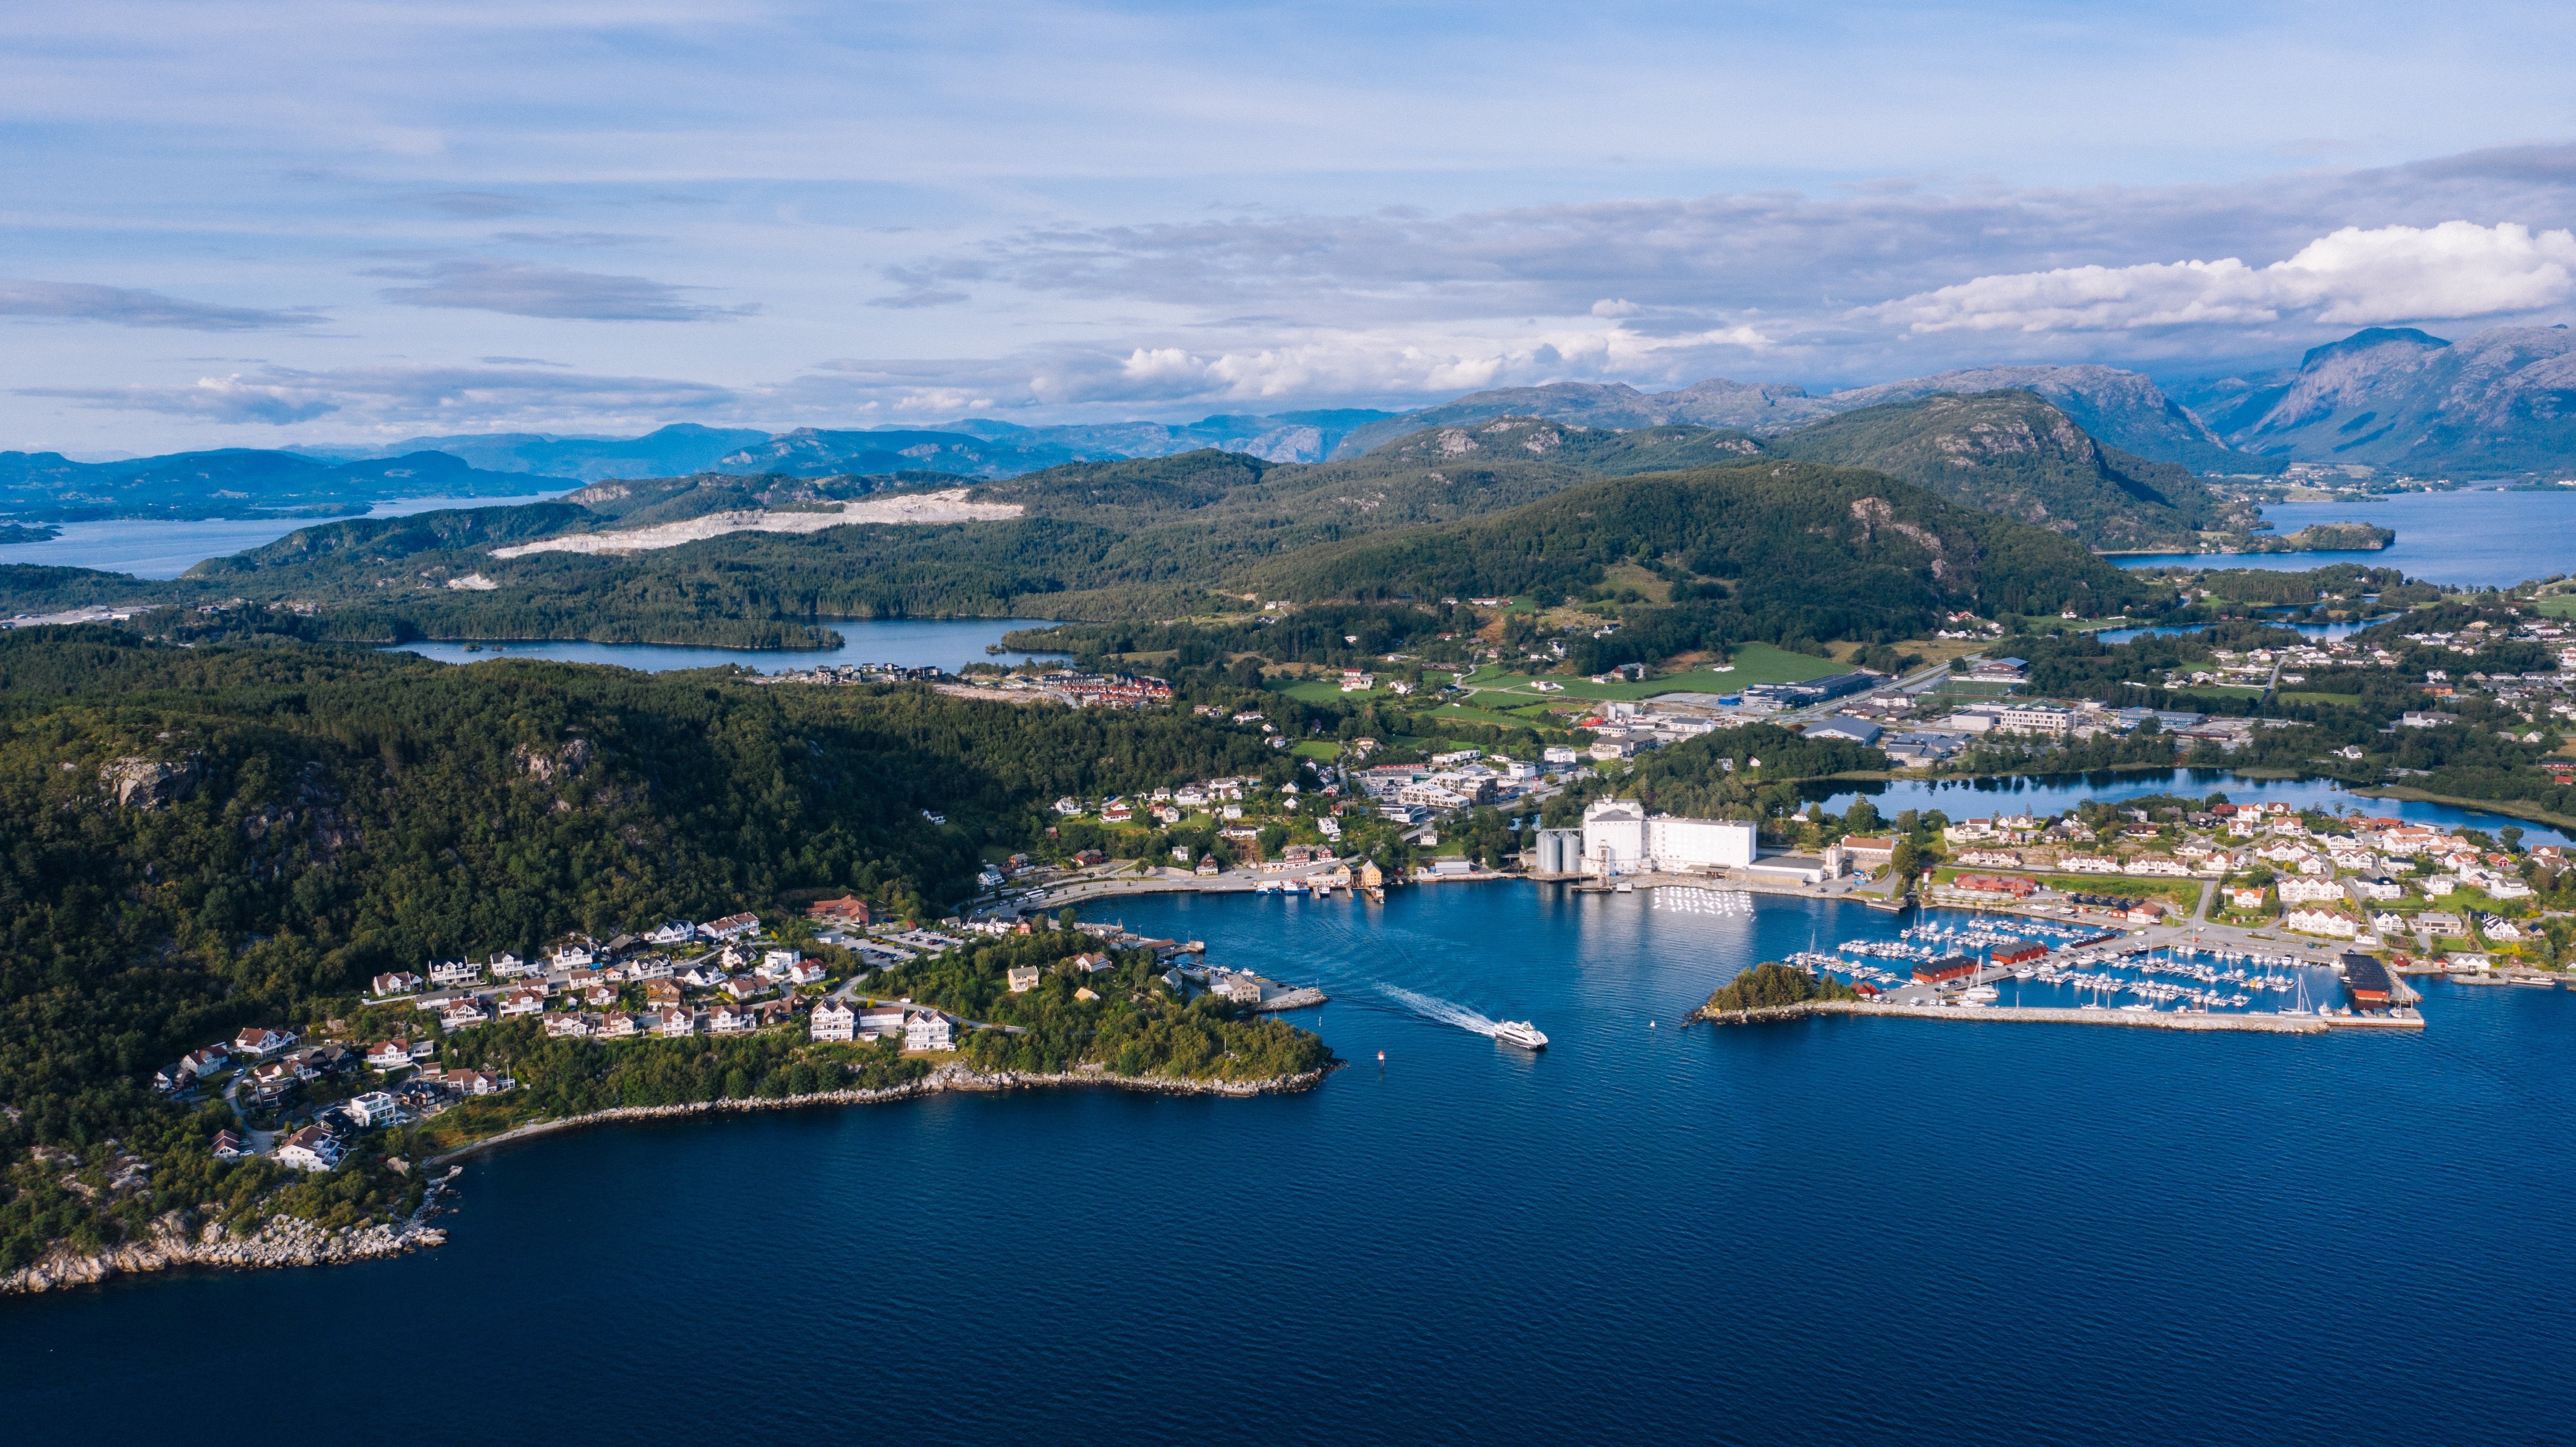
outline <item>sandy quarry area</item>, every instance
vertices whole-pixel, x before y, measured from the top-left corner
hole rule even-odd
[[[617,554],[667,548],[738,532],[809,533],[854,524],[933,524],[1010,519],[1023,515],[1021,504],[969,503],[965,487],[934,493],[860,500],[841,504],[838,512],[774,512],[762,510],[736,510],[631,530],[576,534],[496,549],[492,557],[506,559],[546,552]]]

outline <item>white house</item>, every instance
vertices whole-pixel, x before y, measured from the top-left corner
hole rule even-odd
[[[585,1038],[593,1033],[593,1027],[588,1017],[577,1012],[567,1011],[554,1013],[545,1017],[545,1029],[549,1038]]]
[[[404,1118],[394,1096],[382,1091],[374,1091],[359,1095],[345,1102],[343,1108],[360,1127],[370,1128],[397,1123]]]
[[[906,1049],[918,1051],[945,1051],[953,1049],[952,1022],[938,1011],[923,1010],[908,1013],[903,1025]]]
[[[729,916],[699,925],[698,932],[711,940],[724,941],[756,935],[761,927],[757,915],[744,913]]]
[[[657,1012],[648,1012],[647,1019],[652,1020],[655,1033],[674,1038],[691,1036],[696,1033],[695,1015],[685,1006],[673,1006]]]
[[[2279,896],[2284,904],[2298,904],[2332,902],[2345,897],[2341,884],[2329,879],[2301,878],[2283,878],[2278,883]]]
[[[413,1062],[407,1046],[401,1042],[387,1041],[373,1046],[365,1057],[366,1065],[380,1072],[388,1072],[410,1066]]]
[[[497,979],[503,980],[532,977],[542,973],[542,967],[535,962],[524,960],[511,952],[503,951],[492,956],[488,966],[491,974]]]
[[[432,984],[442,988],[473,983],[481,978],[482,968],[468,960],[434,961],[429,968],[429,978]]]
[[[709,1012],[709,1028],[711,1034],[747,1033],[757,1027],[757,1013],[752,1007],[720,1002]]]
[[[2292,909],[2283,918],[2284,927],[2295,932],[2350,938],[2357,934],[2358,926],[2356,920],[2337,912],[2320,909]]]
[[[376,975],[371,982],[371,992],[378,996],[396,996],[417,993],[422,985],[422,977],[416,973],[405,971],[397,971]]]
[[[789,966],[786,975],[787,982],[795,987],[819,983],[826,978],[827,972],[821,964],[811,961],[804,961]]]
[[[648,944],[663,946],[687,943],[696,936],[697,926],[691,921],[672,921],[647,932],[644,938]]]
[[[859,1011],[848,1000],[827,1000],[816,1005],[809,1017],[809,1037],[815,1041],[850,1042],[856,1039]]]
[[[545,994],[539,990],[523,988],[504,993],[499,1000],[499,1016],[505,1019],[540,1013],[545,1008]]]
[[[288,1136],[275,1152],[275,1158],[281,1165],[310,1172],[326,1172],[336,1168],[343,1156],[343,1150],[338,1140],[320,1127],[308,1125]]]
[[[441,1029],[451,1031],[474,1027],[486,1022],[483,1006],[479,1000],[468,998],[449,1002],[440,1012]]]
[[[1006,974],[1008,989],[1014,993],[1021,993],[1035,988],[1040,981],[1042,972],[1037,965],[1010,967]]]
[[[904,1035],[906,1031],[906,1013],[900,1006],[876,1006],[863,1008],[856,1018],[856,1029],[861,1036],[883,1037]]]
[[[232,1043],[234,1053],[255,1058],[261,1057],[292,1047],[298,1038],[293,1032],[260,1027],[249,1027],[241,1031]]]

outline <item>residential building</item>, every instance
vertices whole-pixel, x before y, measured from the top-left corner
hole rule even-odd
[[[506,992],[499,999],[499,1017],[505,1019],[540,1013],[545,1008],[545,995],[541,990],[523,988]]]
[[[708,1027],[711,1034],[723,1035],[749,1032],[757,1027],[756,1011],[751,1007],[729,1002],[720,1002],[708,1013]]]
[[[372,993],[380,997],[416,994],[422,987],[422,978],[419,974],[407,971],[396,971],[374,976],[371,982]]]
[[[393,1095],[382,1091],[373,1091],[358,1095],[345,1102],[342,1107],[357,1124],[365,1129],[398,1123],[403,1116]]]
[[[408,1067],[413,1063],[407,1045],[401,1042],[387,1041],[373,1046],[365,1056],[365,1062],[371,1068],[381,1072],[387,1072]]]
[[[467,960],[434,961],[428,970],[431,985],[442,988],[449,988],[479,982],[482,976],[482,966]]]
[[[603,1016],[595,1032],[597,1038],[621,1040],[632,1038],[640,1032],[636,1016],[622,1012],[613,1012]]]
[[[261,1027],[249,1027],[239,1032],[231,1046],[233,1053],[256,1059],[287,1049],[294,1045],[298,1037],[293,1032]]]
[[[754,936],[760,931],[760,921],[755,914],[740,913],[699,925],[697,931],[708,939],[721,942]]]
[[[546,1034],[550,1038],[586,1038],[595,1032],[590,1018],[578,1012],[564,1011],[546,1015],[544,1021]]]
[[[917,1051],[945,1051],[953,1049],[952,1023],[948,1017],[934,1010],[920,1010],[907,1013],[903,1025],[905,1049]]]
[[[1042,971],[1037,965],[1010,967],[1006,973],[1007,988],[1014,993],[1021,993],[1035,988],[1040,982]]]
[[[278,1147],[274,1157],[280,1165],[309,1172],[327,1172],[337,1167],[343,1157],[343,1149],[338,1139],[317,1125],[307,1125],[288,1136]]]
[[[2313,908],[2289,910],[2283,917],[2283,927],[2294,932],[2324,935],[2349,939],[2358,933],[2358,921],[2337,911]]]
[[[821,1042],[851,1042],[857,1038],[859,1011],[849,1000],[825,1000],[815,1006],[809,1017],[809,1038]]]

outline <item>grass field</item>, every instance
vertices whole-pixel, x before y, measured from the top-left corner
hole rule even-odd
[[[2540,598],[2536,602],[2536,610],[2545,616],[2563,619],[2576,619],[2576,594],[2558,594]]]
[[[2276,696],[2283,702],[2301,702],[2324,705],[2357,706],[2362,702],[2361,696],[2356,694],[2296,691],[2285,691]]]
[[[2196,910],[2202,882],[2194,879],[2075,874],[2051,874],[1944,867],[1934,873],[1935,883],[1948,883],[1962,873],[2002,873],[2022,875],[2060,892],[2163,900],[2186,916]]]
[[[1583,678],[1550,677],[1549,681],[1563,684],[1563,692],[1539,693],[1528,688],[1534,677],[1506,665],[1487,665],[1465,680],[1471,689],[1501,693],[1513,700],[1534,703],[1549,701],[1642,700],[1678,692],[1730,693],[1752,684],[1800,682],[1848,670],[1830,660],[1789,652],[1767,644],[1749,643],[1737,647],[1729,670],[1697,669],[1634,682],[1595,684]],[[1479,707],[1493,707],[1500,699],[1479,698]]]

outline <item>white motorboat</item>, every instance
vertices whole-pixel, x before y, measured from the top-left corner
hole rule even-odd
[[[1493,1037],[1499,1042],[1511,1044],[1532,1050],[1544,1049],[1548,1043],[1548,1037],[1536,1029],[1533,1023],[1525,1021],[1521,1022],[1501,1021],[1496,1026]]]
[[[1976,985],[1962,992],[1959,998],[1962,1003],[1978,1005],[1991,1004],[1999,998],[2000,992],[1993,985]]]

